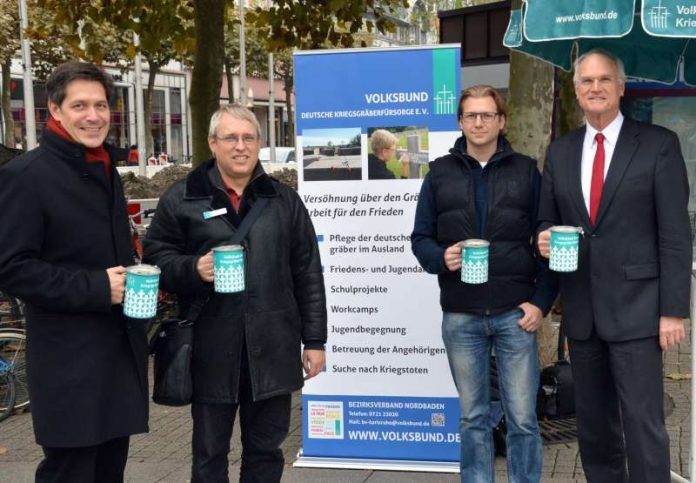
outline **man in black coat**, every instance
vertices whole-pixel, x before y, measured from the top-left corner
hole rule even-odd
[[[202,164],[169,190],[161,199],[144,244],[146,261],[161,267],[161,287],[178,295],[182,316],[194,321],[193,362],[193,392],[192,483],[228,481],[228,454],[234,420],[239,409],[243,449],[240,482],[280,482],[284,464],[281,445],[289,430],[291,393],[303,386],[303,367],[307,378],[315,377],[323,368],[327,325],[324,285],[316,236],[308,213],[296,192],[266,175],[258,159],[260,147],[260,127],[253,113],[243,107],[227,105],[220,108],[211,118],[208,141],[215,158]],[[245,290],[237,293],[215,293],[212,248],[228,244],[245,217],[255,215],[254,206],[263,198],[268,201],[242,242],[245,255]]]
[[[36,442],[43,447],[45,457],[36,470],[36,482],[122,482],[131,434],[146,432],[148,412],[147,379],[147,344],[142,322],[124,318],[121,303],[124,293],[125,267],[133,263],[126,204],[120,179],[111,161],[116,160],[114,150],[103,142],[109,131],[110,114],[109,105],[113,87],[110,77],[95,65],[75,62],[59,65],[46,82],[50,117],[39,147],[10,161],[0,169],[0,289],[23,299],[27,305],[27,370]]]
[[[604,51],[591,51],[579,57],[575,66],[575,92],[586,119],[587,126],[552,143],[548,150],[541,194],[539,248],[542,255],[549,257],[549,225],[570,225],[582,228],[578,271],[559,274],[564,330],[568,337],[575,389],[578,433],[584,472],[589,482],[661,483],[670,481],[669,439],[664,426],[662,353],[684,338],[683,318],[688,316],[692,251],[687,207],[689,190],[684,162],[676,134],[664,128],[624,119],[618,107],[626,79],[621,61]]]

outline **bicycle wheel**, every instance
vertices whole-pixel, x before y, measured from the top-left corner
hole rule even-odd
[[[11,415],[14,409],[15,399],[16,395],[14,381],[14,377],[12,373],[5,369],[6,370],[0,370],[0,422]],[[0,365],[5,363],[0,359]]]
[[[9,365],[9,371],[12,375],[14,380],[15,396],[14,409],[25,409],[29,404],[29,396],[26,369],[26,336],[24,331],[18,330],[0,331],[0,358]]]

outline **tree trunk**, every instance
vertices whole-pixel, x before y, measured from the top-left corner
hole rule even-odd
[[[11,66],[11,58],[2,64],[2,83],[1,108],[4,115],[5,124],[4,143],[7,147],[15,148],[14,122],[12,117],[11,106],[11,74],[10,70]]]
[[[510,113],[506,129],[508,138],[516,151],[526,154],[537,160],[538,166],[542,168],[546,148],[551,140],[551,133],[553,106],[553,67],[549,64],[520,53],[511,51],[510,60],[510,82],[508,94],[508,104]]]
[[[551,141],[554,92],[554,82],[553,67],[549,64],[521,53],[510,51],[510,81],[508,95],[509,116],[506,128],[507,136],[515,150],[528,155],[537,160],[538,167],[542,169],[547,146]],[[538,330],[538,341],[541,367],[551,364],[555,359],[555,348],[557,344],[557,332],[551,323],[551,317],[547,316]],[[519,8],[521,0],[514,0],[511,8]]]
[[[147,86],[144,99],[144,119],[145,125],[146,155],[148,156],[152,153],[156,158],[159,153],[154,153],[154,143],[152,131],[152,103],[154,87],[156,76],[159,70],[159,64],[148,59],[149,72]]]
[[[287,146],[295,146],[295,133],[294,112],[294,108],[292,104],[292,93],[294,84],[293,81],[293,76],[289,76],[284,78],[284,84],[286,108],[287,109],[288,117]]]
[[[189,99],[192,121],[193,165],[196,166],[210,158],[211,154],[207,143],[207,129],[210,118],[219,106],[219,98],[221,86],[224,51],[224,15],[225,0],[194,0],[194,12],[196,45],[194,55],[194,65]]]
[[[225,58],[224,64],[224,68],[227,82],[228,100],[227,99],[228,104],[234,104],[236,101],[234,97],[233,88],[233,76],[231,66],[227,58]]]
[[[583,125],[584,115],[577,102],[575,95],[573,79],[573,72],[568,73],[559,69],[559,82],[560,86],[559,93],[559,116],[558,132],[561,137]]]

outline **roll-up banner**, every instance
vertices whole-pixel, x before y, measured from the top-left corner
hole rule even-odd
[[[441,311],[436,277],[422,271],[410,249],[410,238],[420,186],[428,170],[428,162],[447,153],[459,135],[456,114],[460,85],[460,52],[458,44],[411,48],[355,49],[295,53],[296,105],[299,191],[317,230],[326,287],[328,316],[327,371],[308,381],[303,391],[303,449],[296,466],[374,468],[456,471],[459,459],[459,407],[441,336]]]

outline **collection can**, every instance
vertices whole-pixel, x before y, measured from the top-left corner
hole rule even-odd
[[[144,264],[130,266],[126,268],[126,274],[125,293],[123,305],[123,314],[131,318],[146,319],[156,316],[158,296],[159,280],[161,271],[158,267]]]
[[[461,274],[461,278],[462,282],[470,284],[482,284],[488,282],[488,270],[489,248],[490,244],[487,240],[473,239],[468,239],[460,243],[461,249],[461,257],[462,261]]]
[[[551,233],[550,248],[549,268],[554,271],[559,272],[573,272],[577,270],[579,258],[579,239],[582,229],[574,226],[554,226],[550,228]]]
[[[214,272],[214,289],[216,293],[237,293],[245,290],[245,273],[244,248],[240,245],[226,245],[213,248]]]

